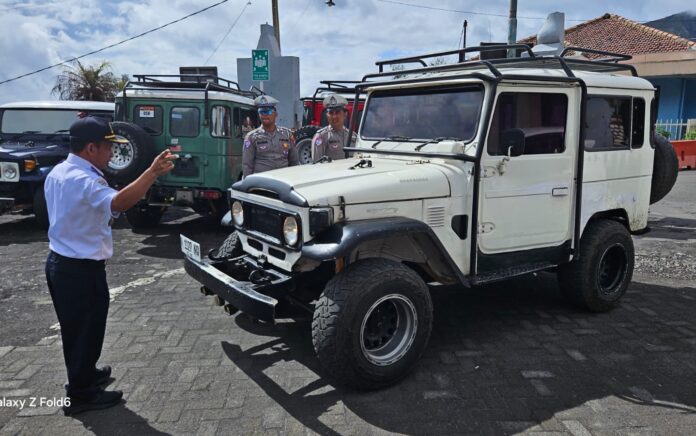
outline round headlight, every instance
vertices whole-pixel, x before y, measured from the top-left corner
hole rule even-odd
[[[288,217],[284,219],[283,229],[283,233],[286,244],[293,246],[298,242],[298,236],[299,228],[296,219],[293,217]]]
[[[238,226],[242,226],[244,222],[244,216],[242,204],[238,201],[235,201],[232,206],[232,213],[233,219],[236,225]]]
[[[3,171],[5,178],[9,179],[13,179],[16,178],[18,174],[16,168],[13,166],[6,166]]]

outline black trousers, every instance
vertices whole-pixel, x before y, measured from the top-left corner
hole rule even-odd
[[[45,271],[48,286],[61,329],[64,357],[68,375],[67,395],[72,398],[90,400],[99,392],[100,388],[94,385],[96,377],[96,364],[100,357],[103,344],[110,297],[106,278],[105,261],[73,259],[51,252],[47,259]]]

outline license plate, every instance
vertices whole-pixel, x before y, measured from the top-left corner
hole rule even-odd
[[[178,202],[189,203],[193,203],[193,193],[194,192],[190,191],[177,190],[176,193],[176,201]]]
[[[181,246],[181,251],[188,257],[199,262],[201,261],[200,244],[180,234]]]

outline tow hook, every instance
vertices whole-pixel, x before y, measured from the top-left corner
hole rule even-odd
[[[251,272],[249,276],[249,281],[253,283],[254,284],[261,284],[266,283],[271,281],[271,278],[269,274],[264,271],[264,270],[259,268]]]
[[[224,311],[229,315],[233,315],[237,313],[240,310],[230,304],[226,304],[224,307]]]

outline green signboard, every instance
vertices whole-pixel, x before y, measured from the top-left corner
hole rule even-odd
[[[270,80],[270,73],[268,51],[267,49],[262,49],[258,50],[252,50],[252,81],[266,81]]]

